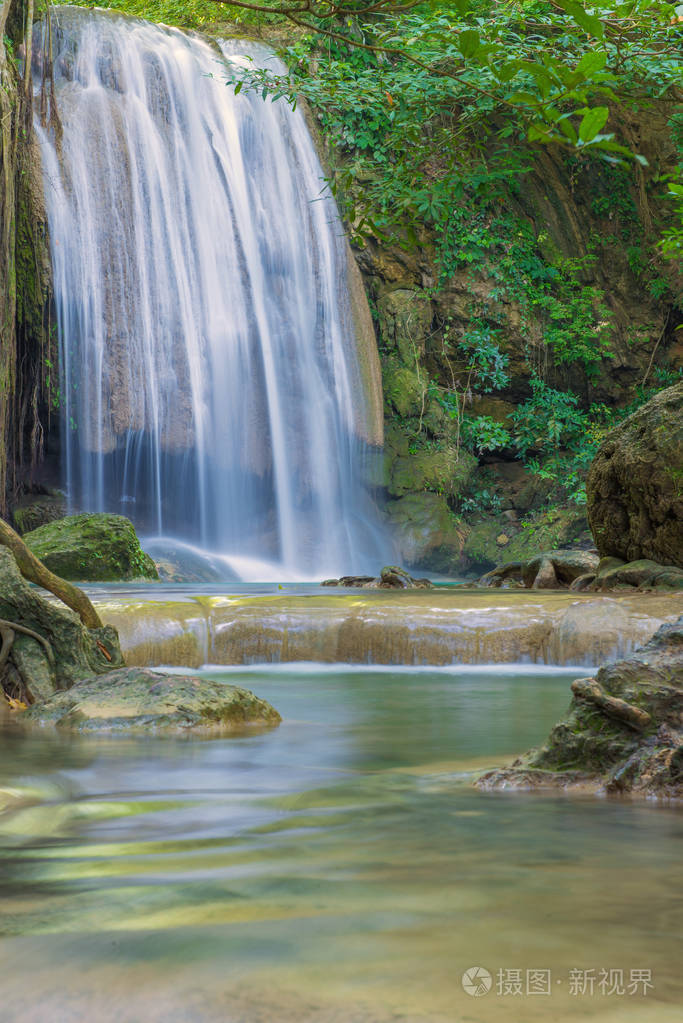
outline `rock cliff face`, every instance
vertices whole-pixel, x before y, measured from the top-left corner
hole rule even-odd
[[[369,240],[356,254],[372,301],[383,371],[386,449],[383,483],[390,520],[403,517],[403,505],[430,495],[430,509],[439,504],[438,532],[448,514],[459,539],[451,553],[450,565],[483,571],[501,558],[495,542],[500,534],[504,543],[526,541],[525,521],[555,501],[552,482],[525,471],[513,444],[478,450],[466,438],[459,413],[442,399],[459,394],[464,417],[483,417],[514,434],[510,417],[531,395],[530,380],[535,373],[550,387],[577,396],[579,410],[600,402],[611,408],[631,404],[641,384],[652,385],[675,374],[681,362],[680,301],[682,281],[673,262],[658,261],[655,244],[664,212],[654,171],[610,172],[587,160],[570,162],[552,150],[537,150],[530,171],[516,180],[504,213],[527,239],[524,257],[552,283],[532,295],[524,294],[529,268],[526,264],[504,271],[506,252],[517,241],[502,237],[477,259],[458,259],[458,252],[444,275],[437,254],[444,241],[424,231],[413,249]],[[621,128],[625,140],[648,158],[652,168],[673,165],[677,159],[667,123],[672,111],[663,104],[639,119],[624,111]],[[495,387],[482,387],[472,366],[473,347],[493,338],[506,362],[506,381]],[[424,542],[418,551],[411,535],[402,548],[399,535],[400,558],[408,564],[444,571],[441,544]],[[589,540],[575,508],[568,530],[538,540],[542,544]],[[486,230],[489,243],[499,229],[493,204]],[[581,333],[586,351],[569,350]],[[671,563],[670,553],[656,558]],[[499,520],[488,528],[493,513]]]
[[[21,478],[27,478],[41,457],[50,416],[50,407],[56,394],[56,345],[50,329],[50,266],[39,157],[32,129],[31,85],[20,79],[12,52],[22,42],[25,19],[25,0],[9,0],[3,5],[0,29],[0,514],[7,514],[7,496],[16,493]]]
[[[601,445],[591,466],[587,482],[588,514],[598,550],[603,557],[611,556],[630,562],[642,559],[683,567],[683,382],[659,393],[612,431]]]

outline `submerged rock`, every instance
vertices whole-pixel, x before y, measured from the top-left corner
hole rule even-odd
[[[573,698],[568,717],[554,726],[545,746],[518,759],[508,768],[489,772],[479,779],[478,786],[485,789],[571,787],[578,785],[614,792],[637,792],[648,795],[683,798],[683,614],[677,622],[662,626],[652,639],[628,658],[603,666],[594,678],[576,680],[572,685]]]
[[[602,556],[615,556],[628,562],[644,559],[683,567],[683,499],[680,482],[683,465],[683,381],[657,394],[609,433],[598,450],[587,477],[587,502],[588,515],[599,552]]]
[[[54,691],[66,689],[82,679],[110,671],[123,663],[116,630],[109,625],[99,629],[87,629],[75,613],[65,606],[44,599],[40,590],[26,582],[9,550],[0,546],[0,618],[3,632],[0,647],[0,688],[9,696],[26,702],[48,698]]]
[[[213,734],[239,733],[249,729],[274,727],[281,722],[280,715],[272,706],[248,690],[208,679],[182,675],[168,675],[143,668],[123,668],[98,677],[79,682],[70,689],[32,707],[18,716],[19,721],[82,732],[103,731],[115,732],[144,731],[182,731],[191,730]]]
[[[47,568],[64,579],[80,581],[103,581],[158,580],[159,576],[153,561],[141,548],[132,523],[124,516],[109,514],[79,514],[45,524],[24,536],[25,543]]]

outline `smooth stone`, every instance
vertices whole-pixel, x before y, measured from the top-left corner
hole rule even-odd
[[[280,723],[280,715],[272,706],[248,690],[208,679],[183,675],[167,675],[144,668],[124,668],[79,683],[18,715],[17,721],[83,732],[102,731],[116,732],[143,731],[197,731],[214,734],[239,733],[249,729],[273,727]]]

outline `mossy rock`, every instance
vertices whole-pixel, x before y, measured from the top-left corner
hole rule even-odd
[[[598,449],[587,478],[588,513],[599,553],[603,556],[612,556],[631,562],[647,559],[665,565],[683,567],[683,382],[657,394],[609,433]]]
[[[144,668],[123,668],[95,678],[83,681],[22,713],[16,720],[81,732],[196,731],[212,734],[242,733],[250,729],[274,727],[281,722],[280,715],[271,705],[248,690],[209,679],[180,675],[167,675]]]
[[[403,417],[419,416],[425,407],[428,380],[425,373],[420,375],[413,369],[407,368],[399,364],[393,359],[389,359],[383,366],[383,386],[385,401],[396,414]]]
[[[431,301],[422,293],[407,289],[399,288],[380,295],[377,302],[377,313],[380,337],[383,347],[397,352],[403,364],[413,367],[417,358],[424,355],[426,339],[431,326],[433,315]]]
[[[546,787],[550,784],[571,786],[578,779],[611,792],[637,791],[648,795],[679,798],[683,795],[683,656],[683,619],[682,615],[676,623],[664,625],[644,646],[629,657],[603,666],[594,679],[576,680],[571,686],[574,696],[567,717],[554,726],[546,743],[541,749],[530,751],[508,768],[487,773],[478,783],[482,788]]]
[[[388,464],[387,488],[390,495],[399,497],[411,492],[418,492],[429,490],[452,497],[462,494],[468,485],[477,466],[477,460],[471,455],[461,450],[447,448],[443,450],[420,450],[395,459]]]
[[[491,517],[471,526],[464,544],[463,555],[470,567],[480,573],[487,571],[504,562],[526,562],[543,551],[568,548],[577,543],[585,544],[590,542],[585,515],[580,510],[569,508],[558,508],[535,515],[530,515],[523,525],[502,516]]]
[[[446,574],[457,573],[461,566],[461,556],[464,533],[463,525],[450,510],[444,496],[433,493],[425,492],[410,494],[386,505],[386,513],[402,560],[409,566]]]
[[[24,541],[30,549],[51,571],[67,580],[101,582],[141,580],[158,580],[159,576],[153,561],[141,548],[132,523],[124,516],[98,513],[71,516],[46,524],[24,536]]]
[[[22,536],[35,530],[47,523],[58,520],[64,517],[67,509],[65,495],[57,490],[49,494],[35,495],[25,498],[12,510],[12,520],[15,530]]]

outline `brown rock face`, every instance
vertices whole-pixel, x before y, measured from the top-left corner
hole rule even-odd
[[[599,449],[590,470],[587,482],[588,516],[600,556],[614,556],[629,562],[646,559],[669,565],[683,566],[683,382],[659,393],[610,433]]]

